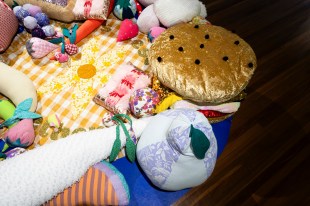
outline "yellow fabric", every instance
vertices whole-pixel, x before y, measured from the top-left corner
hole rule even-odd
[[[174,94],[169,94],[171,95],[168,95],[165,99],[161,101],[159,105],[156,106],[155,113],[159,113],[166,110],[172,105],[176,102],[180,100],[182,100],[182,98]]]
[[[38,96],[38,106],[36,112],[42,115],[43,119],[36,120],[34,126],[35,126],[36,138],[33,147],[51,142],[65,137],[71,134],[103,127],[102,118],[106,110],[93,102],[92,99],[101,87],[102,88],[112,75],[115,68],[124,62],[131,62],[137,67],[143,70],[147,68],[147,61],[146,54],[150,45],[146,35],[141,33],[135,38],[122,42],[116,42],[117,35],[121,21],[112,18],[107,21],[106,26],[101,26],[91,34],[78,43],[79,53],[70,57],[70,62],[62,64],[56,61],[50,61],[48,56],[41,59],[31,59],[26,50],[25,43],[32,36],[26,32],[17,35],[11,45],[6,52],[0,55],[0,60],[12,67],[26,74],[33,82],[37,90]],[[91,64],[97,69],[91,78],[85,79],[79,77],[78,72],[80,65]],[[49,125],[47,119],[50,114],[57,114],[61,122],[61,127],[55,132]],[[70,28],[75,24],[67,24],[54,21],[51,22],[59,32],[63,27]],[[3,129],[0,133],[0,138],[3,137],[4,131]]]
[[[221,27],[204,24],[205,25],[197,25],[188,23],[174,26],[168,29],[159,36],[150,48],[149,55],[151,70],[158,78],[161,83],[174,91],[185,99],[200,103],[219,103],[224,102],[238,95],[247,85],[257,66],[255,53],[247,43],[237,35]]]

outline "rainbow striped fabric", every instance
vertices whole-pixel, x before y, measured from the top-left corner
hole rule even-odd
[[[61,193],[44,205],[47,206],[64,206],[87,205],[128,205],[130,197],[129,196],[128,186],[123,176],[114,166],[109,163],[103,161],[103,162],[98,163],[89,169],[85,175],[76,183],[70,187],[66,189]]]

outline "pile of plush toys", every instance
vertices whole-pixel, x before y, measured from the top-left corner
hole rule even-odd
[[[237,35],[223,28],[208,25],[206,7],[199,0],[142,0],[138,2],[134,0],[115,0],[113,14],[122,21],[116,41],[124,41],[135,37],[140,32],[147,34],[149,39],[152,43],[148,56],[152,75],[139,70],[130,64],[126,63],[117,68],[114,74],[93,99],[98,104],[109,110],[103,118],[103,124],[109,128],[77,134],[52,144],[57,145],[55,154],[61,153],[61,158],[67,159],[69,164],[73,157],[67,154],[69,143],[75,143],[75,152],[87,150],[87,144],[91,149],[81,155],[81,159],[88,155],[90,160],[84,166],[89,168],[93,162],[99,162],[102,158],[114,160],[119,151],[120,147],[126,145],[126,150],[130,150],[127,156],[133,161],[136,153],[139,164],[152,183],[161,189],[173,191],[196,186],[204,182],[211,174],[214,168],[217,156],[217,142],[211,126],[211,119],[217,122],[232,115],[238,110],[244,89],[247,85],[257,67],[255,54],[249,45]],[[27,99],[23,101],[14,101],[12,94],[5,94],[7,86],[1,78],[9,75],[0,75],[0,93],[11,98],[16,107],[0,99],[0,109],[5,107],[6,113],[0,114],[4,121],[0,126],[13,130],[24,119],[30,119],[28,126],[33,130],[32,119],[40,117],[30,109],[31,99]],[[28,30],[42,29],[48,25],[48,18],[37,7],[25,6],[15,8],[15,14]],[[34,37],[27,41],[27,50],[33,58],[40,58],[60,47],[43,39]],[[63,43],[62,52],[55,58],[63,63],[68,60],[64,53],[73,54],[78,50],[74,45],[77,27],[73,27],[71,31],[64,29],[63,34],[70,39],[69,47]],[[28,145],[30,141],[23,144],[24,140],[15,138],[9,131],[6,135],[6,142],[18,146]],[[53,160],[55,156],[38,150],[33,150],[28,157],[29,161],[41,158],[40,153]],[[122,122],[123,117],[130,114],[138,119],[133,123],[129,119],[130,127]],[[57,127],[60,122],[58,116],[52,116],[49,121]],[[43,45],[50,49],[44,53],[39,48]],[[51,151],[54,147],[46,145],[47,151]],[[48,162],[45,166],[57,170]],[[224,114],[224,118],[217,116],[218,112]],[[104,156],[102,150],[103,140],[105,145]],[[133,132],[133,128],[139,138],[139,142]],[[206,113],[212,114],[210,118],[206,118]],[[214,54],[205,57],[208,52]],[[110,137],[116,134],[116,140]],[[139,123],[144,127],[134,126]],[[81,167],[74,167],[75,172]],[[217,37],[217,41],[209,40]],[[114,123],[116,127],[110,128]],[[95,157],[96,152],[100,155]],[[212,57],[210,61],[205,60]],[[63,153],[58,151],[64,149]],[[148,121],[142,124],[143,120]],[[76,162],[85,163],[79,160]],[[88,136],[92,138],[83,138]]]
[[[25,4],[22,6],[15,6],[13,9],[14,13],[16,16],[20,24],[21,32],[23,29],[23,27],[29,32],[31,33],[32,37],[37,37],[43,39],[47,37],[51,37],[55,35],[55,31],[54,26],[50,25],[50,21],[48,17],[45,13],[43,13],[40,7],[30,4]]]
[[[168,28],[176,24],[190,22],[195,18],[200,17],[199,20],[204,21],[207,15],[206,7],[203,3],[197,0],[190,0],[192,1],[184,0],[142,0],[138,1],[130,0],[118,0],[115,4],[114,10],[113,12],[116,17],[123,20],[119,34],[123,38],[118,38],[118,41],[126,40],[134,37],[138,34],[136,26],[140,32],[147,34],[150,41],[153,42],[155,38]],[[124,33],[128,33],[128,31],[131,31],[131,35],[124,37]],[[134,26],[129,27],[126,25],[134,25]],[[129,29],[122,29],[125,27]],[[135,28],[134,30],[131,28]]]
[[[59,51],[56,51],[54,55],[56,60],[57,60],[61,63],[67,62],[70,56],[75,54],[78,52],[78,48],[75,43],[77,26],[76,24],[70,31],[64,27],[62,32],[57,32],[53,26],[50,23],[49,17],[44,13],[42,12],[41,7],[30,4],[25,4],[22,6],[18,6],[18,5],[13,8],[14,13],[17,18],[19,22],[19,30],[21,33],[24,29],[28,32],[33,36],[27,41],[26,46],[27,50],[29,54],[32,58],[37,59],[41,58],[47,55],[54,50],[59,49]],[[66,36],[70,42],[66,43],[64,39]],[[62,43],[61,48],[56,44]]]

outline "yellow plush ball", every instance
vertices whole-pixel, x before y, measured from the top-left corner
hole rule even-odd
[[[58,116],[59,115],[53,114],[48,116],[48,120],[47,120],[50,127],[52,127],[57,131],[60,126],[61,126],[61,122]]]

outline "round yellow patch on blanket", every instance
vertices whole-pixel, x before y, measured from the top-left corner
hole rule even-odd
[[[77,72],[79,77],[84,79],[88,79],[92,77],[96,74],[96,67],[91,64],[85,64],[79,67]]]

